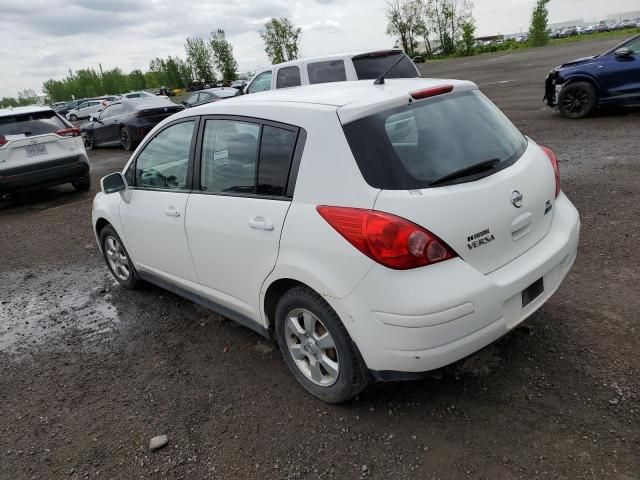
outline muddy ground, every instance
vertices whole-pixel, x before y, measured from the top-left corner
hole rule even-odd
[[[122,290],[108,277],[90,228],[91,199],[101,176],[122,166],[128,156],[116,148],[91,152],[93,192],[81,195],[64,186],[0,203],[0,479],[90,478],[245,479],[283,478],[460,479],[636,479],[640,478],[640,257],[638,253],[640,209],[640,114],[613,111],[582,121],[566,121],[542,105],[543,81],[548,70],[564,61],[601,51],[616,41],[597,41],[513,53],[431,63],[421,67],[425,75],[474,79],[526,134],[557,152],[562,169],[563,188],[582,213],[582,234],[579,256],[572,272],[556,295],[520,328],[464,362],[448,367],[425,381],[376,385],[345,406],[328,406],[310,397],[294,382],[274,346],[248,330],[153,286],[134,292]],[[153,454],[147,447],[151,436],[167,434],[169,445]]]

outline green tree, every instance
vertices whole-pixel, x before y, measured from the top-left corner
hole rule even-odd
[[[129,88],[134,91],[140,90],[144,90],[146,88],[145,79],[144,75],[142,71],[138,69],[131,71],[128,79]]]
[[[529,32],[529,41],[532,46],[537,47],[543,46],[547,44],[549,40],[548,25],[548,10],[547,6],[550,0],[537,0],[537,1],[532,13],[531,22]]]
[[[211,63],[211,53],[205,41],[201,38],[196,37],[194,38],[187,38],[185,42],[185,48],[188,61],[192,66],[199,80],[211,80],[214,78],[213,69]]]
[[[234,81],[237,77],[237,63],[233,55],[233,49],[231,45],[226,39],[224,30],[220,29],[211,33],[209,42],[213,56],[213,60],[217,69],[221,73],[223,81]]]
[[[0,108],[16,107],[20,105],[19,101],[15,98],[11,97],[3,97],[0,101]]]
[[[404,51],[412,57],[415,52],[416,38],[419,34],[424,36],[427,27],[421,22],[422,18],[421,14],[422,4],[420,0],[392,0],[387,3],[386,9],[387,21],[387,25],[386,34],[395,36],[399,39]]]
[[[430,28],[438,37],[442,51],[446,55],[453,53],[457,44],[460,40],[463,32],[463,26],[473,19],[472,14],[473,4],[471,0],[423,0],[426,2],[424,10],[426,21]]]
[[[299,42],[302,31],[300,27],[296,27],[289,19],[283,17],[281,18],[271,18],[259,32],[259,34],[265,45],[265,51],[270,61],[275,64],[297,59],[299,51]]]
[[[462,39],[459,46],[459,50],[460,54],[464,56],[468,56],[473,55],[475,47],[475,24],[472,20],[467,22],[462,25]]]

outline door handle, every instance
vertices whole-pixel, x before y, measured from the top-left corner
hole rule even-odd
[[[268,221],[263,217],[259,216],[251,220],[249,220],[249,226],[254,229],[257,229],[270,231],[274,230],[274,225],[273,223]]]
[[[165,210],[165,214],[168,216],[175,217],[180,217],[180,211],[172,207],[170,207]]]

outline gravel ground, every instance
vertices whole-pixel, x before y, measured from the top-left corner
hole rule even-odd
[[[64,186],[0,203],[0,479],[56,478],[311,479],[531,479],[640,479],[640,306],[638,228],[640,217],[638,112],[606,112],[583,121],[566,121],[542,105],[543,81],[548,70],[564,61],[603,50],[616,41],[595,41],[422,65],[424,75],[473,79],[527,135],[556,151],[560,160],[564,189],[582,213],[582,236],[577,264],[557,294],[520,328],[465,361],[439,371],[425,381],[375,385],[348,404],[330,407],[308,396],[292,379],[273,344],[228,320],[151,286],[136,292],[122,290],[108,277],[90,228],[90,203],[101,176],[122,166],[128,156],[116,148],[90,152],[94,191],[81,195]],[[166,434],[168,445],[151,452],[150,439]]]

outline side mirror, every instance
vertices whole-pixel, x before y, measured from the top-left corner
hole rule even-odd
[[[122,173],[118,172],[106,176],[102,178],[100,183],[102,192],[106,194],[121,192],[127,190],[127,183]]]
[[[634,51],[626,47],[624,47],[617,49],[614,53],[615,57],[618,58],[627,58],[633,55]]]

